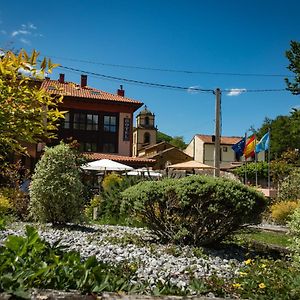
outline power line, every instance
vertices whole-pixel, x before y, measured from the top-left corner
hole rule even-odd
[[[44,55],[55,59],[59,59],[76,62],[86,63],[95,65],[99,65],[119,68],[134,69],[144,70],[151,71],[155,71],[175,73],[196,74],[208,75],[227,76],[233,76],[256,77],[274,77],[289,78],[293,78],[293,76],[292,75],[282,74],[275,74],[253,73],[245,73],[225,72],[221,72],[199,71],[185,70],[173,69],[169,69],[149,67],[137,66],[132,65],[112,64],[108,63],[85,60],[71,58],[52,56],[50,56]]]
[[[178,86],[166,84],[156,83],[137,80],[107,75],[89,71],[79,69],[65,66],[60,65],[62,66],[57,67],[63,69],[70,71],[87,74],[92,76],[99,77],[109,80],[125,82],[131,84],[135,84],[147,86],[152,87],[169,89],[196,92],[201,92],[214,93],[214,89],[210,88],[211,89],[206,89],[190,87]],[[284,92],[288,91],[285,89],[224,89],[220,91],[222,92],[229,93],[234,91],[240,93],[245,93],[250,92],[254,93],[273,92]]]
[[[59,68],[87,74],[92,75],[97,77],[101,77],[106,79],[119,81],[136,84],[149,86],[154,87],[162,88],[166,88],[178,90],[184,90],[188,91],[188,90],[200,92],[212,92],[215,90],[211,89],[207,89],[195,88],[179,86],[163,84],[159,83],[155,83],[142,81],[124,78],[123,78],[96,73],[94,72],[86,71],[70,67],[63,66],[59,66]]]

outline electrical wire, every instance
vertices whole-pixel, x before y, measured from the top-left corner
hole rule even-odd
[[[155,71],[175,73],[196,74],[210,75],[227,76],[232,76],[265,77],[274,77],[293,78],[293,76],[292,75],[282,74],[273,74],[253,73],[249,73],[221,72],[199,71],[185,70],[173,69],[169,69],[149,67],[136,66],[132,65],[112,64],[108,63],[85,60],[71,58],[52,56],[44,55],[48,57],[56,59],[60,59],[70,61],[90,64],[97,65],[107,66],[111,67],[131,69],[135,69],[151,71]]]
[[[79,73],[82,73],[96,77],[100,77],[107,80],[110,80],[123,82],[131,84],[135,84],[147,86],[151,87],[168,89],[185,91],[198,92],[214,93],[214,89],[211,88],[207,89],[190,87],[178,86],[166,84],[156,83],[137,80],[107,75],[89,71],[79,69],[61,65],[58,68]],[[277,92],[287,92],[287,89],[224,89],[220,91],[222,92],[229,93],[235,90],[239,93],[245,93],[252,92],[250,93]]]

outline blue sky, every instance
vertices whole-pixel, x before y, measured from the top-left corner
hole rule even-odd
[[[296,0],[278,1],[274,0],[204,1],[155,0],[123,1],[112,0],[58,1],[7,1],[0,9],[0,47],[35,49],[41,52],[42,56],[52,57],[53,61],[67,67],[126,79],[185,87],[195,87],[205,89],[214,89],[218,87],[223,90],[234,89],[256,90],[257,89],[285,89],[284,77],[276,76],[252,76],[209,74],[201,72],[219,73],[293,75],[287,70],[288,62],[284,55],[291,40],[300,41],[300,24],[299,20],[300,2]],[[214,134],[215,98],[212,93],[194,92],[157,88],[120,81],[114,81],[88,75],[88,85],[114,94],[121,83],[127,96],[144,102],[156,115],[156,123],[159,130],[173,136],[183,136],[187,143],[196,134]],[[252,126],[259,129],[265,117],[274,118],[279,115],[287,115],[292,107],[299,107],[300,97],[286,92],[247,92],[230,97],[227,92],[222,91],[222,136],[241,136]],[[50,78],[57,79],[59,73],[65,73],[67,81],[79,82],[80,73],[58,68]],[[157,71],[146,69],[189,70],[197,73]],[[136,66],[141,68],[116,67],[108,65]]]

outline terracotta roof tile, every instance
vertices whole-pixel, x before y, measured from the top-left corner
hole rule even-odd
[[[121,156],[122,155],[109,154],[90,152],[84,152],[83,154],[88,160],[92,160],[109,159],[117,162],[140,163],[147,163],[151,164],[156,162],[155,161],[154,159],[150,159],[139,157]]]
[[[50,93],[54,95],[59,95],[75,97],[82,98],[109,101],[137,104],[137,105],[141,106],[143,103],[139,101],[113,94],[100,90],[86,86],[87,87],[81,87],[80,85],[70,82],[66,82],[62,83],[56,80],[45,79],[43,82],[41,87]]]
[[[236,143],[242,139],[242,137],[233,136],[229,137],[223,136],[222,135],[220,143],[222,144],[231,145],[232,145]],[[200,139],[205,143],[211,144],[215,143],[212,140],[212,135],[205,135],[197,134],[196,136]]]

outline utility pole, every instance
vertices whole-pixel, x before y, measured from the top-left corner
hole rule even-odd
[[[214,173],[214,177],[219,177],[220,175],[220,121],[221,101],[221,90],[218,88],[217,87],[214,93],[216,97],[215,117],[215,141],[214,164],[214,168],[215,166]]]

